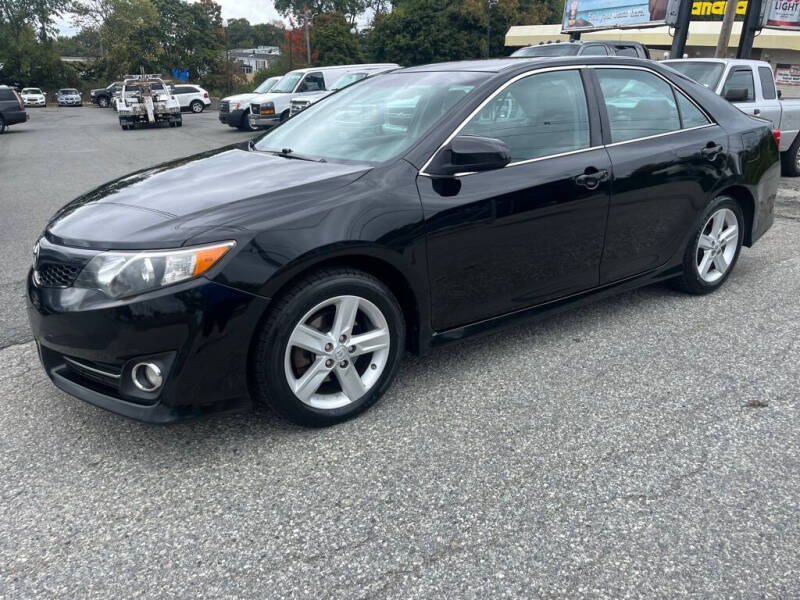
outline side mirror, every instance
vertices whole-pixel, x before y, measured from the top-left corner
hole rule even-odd
[[[780,99],[782,98],[782,92],[781,90],[777,90],[777,98]]]
[[[748,90],[745,88],[731,88],[726,91],[724,98],[730,102],[734,103],[737,102],[744,102],[748,100]]]
[[[488,171],[502,168],[511,162],[511,150],[504,142],[498,139],[474,136],[457,136],[444,148],[438,154],[428,169],[429,174],[435,177],[452,177],[460,173]]]

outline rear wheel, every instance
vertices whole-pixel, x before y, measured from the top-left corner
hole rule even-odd
[[[7,127],[4,119],[1,115],[0,117],[0,134],[4,133],[6,131],[6,127]]]
[[[732,271],[740,253],[744,230],[744,220],[740,206],[732,197],[722,195],[716,198],[703,213],[695,232],[684,255],[683,274],[676,282],[681,289],[693,294],[705,294],[720,288]]]
[[[798,134],[788,150],[785,152],[781,153],[783,172],[786,175],[795,177],[800,175],[800,134]]]
[[[204,108],[204,104],[200,101],[199,100],[195,100],[190,103],[190,108],[193,113],[199,113],[203,112]]]
[[[179,117],[175,122],[175,126],[178,127],[182,127],[182,117]]]
[[[367,409],[378,400],[394,379],[404,346],[405,326],[402,312],[394,296],[380,281],[363,272],[347,269],[335,269],[320,272],[302,280],[278,301],[259,334],[252,358],[255,395],[289,420],[303,425],[318,426],[329,425],[352,417]]]

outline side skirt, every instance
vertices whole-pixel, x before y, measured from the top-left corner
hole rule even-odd
[[[681,274],[683,266],[677,265],[667,269],[652,271],[647,273],[611,283],[583,292],[521,310],[440,332],[434,332],[428,345],[433,347],[473,336],[491,333],[500,328],[524,321],[544,318],[556,313],[571,309],[588,303],[672,278]]]

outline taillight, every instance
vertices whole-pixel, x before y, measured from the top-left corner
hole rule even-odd
[[[14,93],[17,99],[20,110],[24,110],[24,103],[20,95],[15,92]]]
[[[208,98],[209,96],[207,92],[206,91],[203,95],[204,98]]]
[[[777,129],[772,132],[777,145],[780,149],[781,132]]]

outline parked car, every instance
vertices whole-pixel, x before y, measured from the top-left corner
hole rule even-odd
[[[113,98],[119,95],[122,87],[122,82],[116,81],[118,82],[113,82],[104,88],[94,89],[90,91],[90,101],[102,108],[108,107],[111,103]]]
[[[291,102],[290,107],[290,116],[297,114],[312,104],[337,91],[364,79],[375,75],[393,70],[400,67],[379,66],[381,67],[369,67],[355,71],[350,72],[341,76],[326,90],[321,90],[294,97]]]
[[[769,120],[772,124],[773,129],[780,131],[780,147],[784,173],[791,176],[800,176],[800,100],[782,100],[780,91],[776,89],[774,74],[769,63],[763,61],[734,59],[686,59],[663,61],[664,63],[707,87],[731,102],[743,112]]]
[[[253,92],[231,96],[224,98],[220,101],[218,117],[221,123],[244,130],[252,130],[249,124],[250,100],[260,94],[266,93],[273,89],[273,88],[281,78],[279,75],[275,77],[271,77],[262,82]]]
[[[39,88],[28,88],[23,88],[21,94],[20,94],[23,100],[25,106],[40,107],[46,107],[46,97],[44,92]]]
[[[375,403],[391,384],[405,349],[424,353],[429,347],[669,278],[690,294],[707,294],[725,284],[743,247],[752,245],[771,227],[779,177],[779,153],[771,128],[670,68],[646,60],[574,57],[524,61],[509,59],[447,63],[401,69],[344,89],[259,138],[143,170],[96,189],[64,206],[50,221],[36,247],[27,285],[28,313],[44,369],[58,387],[93,404],[145,421],[165,422],[218,411],[241,410],[261,401],[298,423],[323,426],[354,416]]]
[[[189,110],[194,113],[199,113],[203,112],[205,108],[211,104],[208,92],[200,86],[191,84],[178,84],[171,87],[172,94],[179,103],[181,110]]]
[[[82,99],[79,91],[74,88],[61,88],[56,93],[57,106],[82,106]]]
[[[16,91],[10,87],[5,85],[0,85],[0,134],[5,133],[7,127],[14,124],[23,123],[28,120],[29,117],[25,110],[24,103],[22,99]]]
[[[348,74],[374,68],[397,69],[399,65],[392,63],[379,63],[377,64],[347,65],[328,67],[312,67],[294,70],[286,74],[269,93],[259,95],[251,99],[249,121],[251,128],[260,129],[272,127],[290,118],[291,102],[295,97],[305,96],[311,93],[328,90],[337,80]]]
[[[607,56],[627,56],[648,59],[649,55],[648,47],[638,42],[593,40],[557,40],[521,48],[512,53],[510,57],[543,57],[566,56],[590,56],[594,55]]]
[[[178,101],[171,94],[167,84],[159,77],[150,73],[125,79],[117,104],[120,125],[123,130],[129,130],[144,125],[158,125],[165,123],[172,127],[182,127],[182,118]]]

